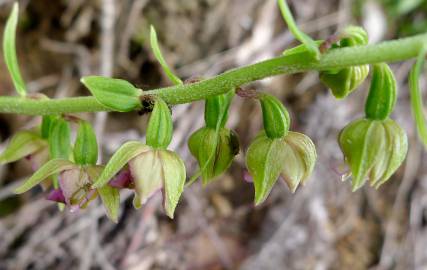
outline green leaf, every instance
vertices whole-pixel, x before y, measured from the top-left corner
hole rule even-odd
[[[61,159],[54,159],[49,161],[45,164],[37,171],[22,185],[16,189],[15,188],[15,193],[18,194],[24,193],[40,183],[51,175],[56,174],[62,171],[71,169],[77,165],[67,160]]]
[[[80,121],[74,148],[74,159],[76,164],[83,165],[95,165],[97,161],[98,157],[98,147],[95,133],[91,126],[89,122],[85,121]]]
[[[111,158],[105,167],[99,178],[98,178],[93,185],[94,188],[98,188],[102,187],[108,183],[128,162],[130,160],[142,153],[151,149],[152,148],[137,141],[131,141],[122,145],[115,153]]]
[[[159,148],[166,149],[170,142],[172,138],[173,129],[173,125],[171,113],[169,108],[167,104],[161,99],[157,98],[152,112],[149,121],[146,132],[146,139],[147,145],[151,146],[155,148]]]
[[[71,151],[70,146],[70,136],[71,130],[68,122],[61,118],[56,120],[53,124],[48,140],[49,144],[50,158],[57,158],[68,159]]]
[[[106,77],[98,76],[89,76],[81,78],[81,81],[89,90],[99,103],[113,110],[121,112],[128,112],[136,109],[141,108],[140,96],[142,95],[142,90],[135,87],[127,81],[119,79],[115,79]]]
[[[41,139],[39,135],[33,132],[27,131],[20,131],[15,134],[12,138],[9,144],[4,151],[0,156],[0,164],[3,164],[13,162],[25,157],[36,152],[42,148],[47,146],[46,142],[42,139]]]
[[[423,109],[423,105],[422,96],[421,90],[419,86],[419,77],[421,72],[424,65],[424,59],[427,51],[427,47],[425,45],[419,53],[417,60],[412,69],[410,73],[409,80],[410,94],[412,113],[414,118],[418,133],[418,135],[426,148],[427,148],[427,124]]]
[[[299,29],[285,0],[278,0],[279,7],[281,11],[283,17],[287,24],[289,29],[294,36],[298,40],[302,43],[305,44],[311,55],[317,59],[321,58],[320,57],[320,52],[318,47],[315,41]]]
[[[17,92],[21,96],[25,96],[27,91],[26,87],[21,75],[19,67],[18,62],[16,51],[16,31],[18,20],[19,7],[18,3],[15,3],[6,24],[3,37],[3,50],[5,62],[12,79]]]
[[[177,77],[171,70],[165,60],[161,52],[158,42],[157,34],[155,29],[151,24],[150,29],[150,39],[151,47],[155,56],[155,57],[160,64],[163,70],[171,81],[176,85],[181,85],[183,84],[182,80]]]

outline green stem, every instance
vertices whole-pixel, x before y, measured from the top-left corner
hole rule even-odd
[[[344,48],[332,50],[324,54],[318,61],[314,59],[307,53],[300,53],[287,56],[281,56],[251,65],[233,69],[215,77],[191,84],[179,85],[147,91],[144,94],[161,96],[168,104],[182,104],[205,99],[209,97],[225,93],[241,85],[272,76],[282,74],[289,74],[313,70],[317,71],[336,68],[342,68],[350,66],[383,62],[396,62],[416,57],[424,44],[427,43],[427,34],[423,34],[412,37],[384,42],[379,44]],[[45,100],[34,100],[17,97],[0,97],[0,113],[12,113],[36,115],[104,111],[110,110],[100,104],[92,97],[85,97]]]
[[[87,112],[108,111],[112,111],[99,103],[92,97],[79,97],[59,99],[36,99],[17,97],[5,97],[0,97],[0,113],[11,113],[33,115],[42,115],[57,114],[72,113]]]

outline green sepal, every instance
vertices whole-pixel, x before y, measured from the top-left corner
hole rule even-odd
[[[147,145],[155,148],[159,148],[166,149],[170,143],[172,139],[173,127],[173,123],[172,119],[171,112],[167,104],[160,98],[156,98],[153,110],[150,117],[146,132],[146,141]]]
[[[98,179],[93,183],[93,188],[100,188],[107,184],[129,161],[138,155],[142,153],[151,149],[150,147],[137,141],[129,141],[121,146],[114,154],[109,161],[102,172]]]
[[[89,76],[81,78],[81,81],[89,90],[98,102],[110,109],[121,112],[127,112],[141,108],[140,96],[142,95],[142,90],[135,87],[131,84],[124,80],[105,77],[99,76]]]
[[[258,205],[265,201],[271,191],[279,176],[283,167],[284,162],[286,162],[285,157],[283,154],[285,149],[281,139],[273,139],[268,137],[265,132],[261,132],[250,145],[246,154],[246,165],[253,179],[255,190],[255,205]]]
[[[79,126],[74,147],[74,160],[76,164],[83,165],[95,165],[97,161],[98,157],[98,147],[95,133],[90,123],[86,121],[79,121]]]
[[[46,163],[38,170],[23,184],[14,191],[17,195],[25,192],[29,190],[43,181],[50,176],[58,173],[62,171],[71,169],[77,166],[73,163],[64,159],[52,159]]]
[[[173,220],[175,209],[178,203],[184,188],[186,177],[186,170],[185,165],[181,158],[175,153],[171,151],[165,150],[160,150],[159,152],[161,159],[162,165],[162,169],[164,180],[164,207],[167,215]]]
[[[262,94],[259,99],[261,104],[262,110],[264,130],[265,130],[267,136],[272,139],[277,138],[281,138],[287,135],[289,128],[290,124],[290,120],[288,112],[280,100],[273,96],[268,94]]]
[[[106,185],[97,189],[99,195],[105,208],[107,216],[114,222],[117,223],[118,221],[118,217],[120,205],[120,197],[119,190],[108,185]],[[97,179],[100,175],[103,169],[103,166],[86,166],[86,171],[92,180]]]
[[[161,52],[158,42],[157,34],[155,29],[151,24],[150,29],[150,42],[152,50],[155,56],[155,57],[160,64],[163,70],[166,74],[169,79],[176,85],[182,85],[183,83],[181,79],[174,74],[166,62]]]
[[[317,157],[315,145],[309,137],[301,133],[290,131],[283,139],[284,146],[283,157],[286,162],[284,162],[282,170],[280,174],[288,186],[293,194],[301,183],[303,186],[313,171]]]
[[[16,31],[18,20],[19,10],[19,6],[17,2],[13,6],[13,8],[9,17],[6,24],[3,36],[3,52],[4,58],[6,65],[14,84],[16,90],[20,96],[25,96],[27,91],[26,86],[21,74],[18,62],[16,51]]]
[[[393,73],[389,66],[385,63],[373,64],[373,70],[370,89],[365,106],[365,112],[366,118],[374,120],[383,120],[389,117],[394,108],[396,102],[397,96],[397,84]]]
[[[218,127],[220,128],[224,127],[227,121],[228,117],[228,113],[231,102],[234,96],[234,91],[230,91],[225,94],[220,95],[207,98],[205,101],[205,111],[204,113],[205,123],[207,127],[215,129]]]
[[[69,123],[65,119],[60,118],[55,121],[52,125],[51,131],[48,140],[50,157],[53,159],[60,158],[65,159],[69,159],[71,151],[70,142],[71,131]]]
[[[345,159],[351,170],[353,191],[358,189],[363,186],[366,181],[371,170],[374,166],[381,151],[385,151],[385,131],[381,121],[378,121],[366,119],[361,119],[353,122],[346,126],[341,132],[339,136],[339,144],[341,149],[344,154]]]
[[[178,155],[172,151],[161,149],[154,149],[148,146],[148,150],[141,153],[129,161],[129,167],[135,186],[135,196],[133,201],[135,208],[139,208],[143,204],[155,193],[160,190],[163,190],[164,202],[164,207],[167,215],[171,218],[173,218],[175,208],[183,191],[186,177],[186,173],[184,163]]]
[[[38,151],[47,146],[46,141],[41,138],[39,134],[31,131],[18,131],[12,138],[5,150],[1,153],[0,158],[0,164],[4,164],[16,161],[34,153]]]
[[[378,153],[378,159],[374,167],[371,172],[369,177],[371,186],[377,188],[388,180],[395,172],[401,165],[405,159],[408,149],[408,142],[407,137],[405,132],[396,122],[391,119],[387,119],[382,122],[385,132],[385,150]]]

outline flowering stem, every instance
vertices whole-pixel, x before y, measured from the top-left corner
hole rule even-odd
[[[310,54],[303,53],[277,57],[254,64],[230,70],[212,78],[190,84],[180,85],[146,91],[144,95],[155,95],[160,97],[169,104],[182,104],[205,99],[211,96],[219,95],[244,84],[268,77],[283,74],[289,74],[313,70],[317,71],[335,68],[342,68],[350,66],[383,62],[396,62],[416,57],[424,44],[427,43],[427,33],[415,36],[396,40],[388,41],[373,45],[350,47],[332,50],[323,54],[319,60],[314,59]],[[12,113],[32,115],[40,115],[84,112],[111,111],[96,101],[94,97],[79,97],[59,99],[39,100],[17,97],[0,97],[0,113]]]

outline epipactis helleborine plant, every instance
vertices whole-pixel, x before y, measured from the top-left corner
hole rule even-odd
[[[230,107],[236,91],[244,84],[270,76],[315,70],[319,72],[320,80],[338,100],[346,98],[365,81],[371,68],[372,72],[371,84],[365,107],[365,117],[351,122],[340,132],[338,140],[348,166],[354,192],[368,182],[376,188],[385,183],[398,169],[405,159],[408,147],[407,137],[404,130],[390,117],[396,102],[397,85],[392,71],[386,63],[419,56],[409,76],[412,110],[420,138],[427,146],[427,128],[423,110],[422,98],[418,83],[427,49],[427,34],[368,46],[368,35],[362,27],[350,26],[328,39],[315,41],[299,29],[285,0],[278,0],[279,8],[290,31],[302,45],[285,50],[281,56],[248,66],[234,69],[209,79],[186,83],[173,73],[162,55],[154,26],[150,30],[150,44],[155,57],[173,86],[147,91],[143,91],[125,80],[95,76],[82,77],[81,82],[91,91],[92,97],[79,97],[54,100],[44,96],[28,95],[19,67],[16,52],[16,28],[18,24],[18,3],[14,5],[5,27],[3,38],[4,60],[19,97],[0,97],[0,113],[16,113],[42,116],[41,124],[35,128],[17,132],[0,156],[0,164],[6,164],[24,158],[30,161],[35,173],[22,185],[15,190],[18,195],[40,184],[48,192],[47,198],[58,203],[61,209],[65,206],[73,211],[87,207],[98,195],[101,199],[109,219],[118,222],[120,205],[119,190],[125,188],[134,190],[134,207],[139,208],[157,192],[162,191],[165,213],[172,218],[186,183],[186,170],[183,160],[174,152],[167,149],[172,139],[173,127],[170,105],[205,100],[205,125],[190,136],[188,143],[189,150],[199,164],[199,171],[187,182],[187,186],[201,176],[204,185],[215,180],[227,170],[240,149],[238,135],[226,126]],[[256,98],[261,105],[264,129],[256,136],[246,151],[246,165],[254,183],[256,205],[265,201],[278,178],[282,178],[292,193],[301,185],[306,183],[314,169],[317,154],[314,143],[309,137],[301,133],[289,131],[290,117],[282,102],[272,95],[264,93],[256,93],[247,97]],[[70,114],[97,111],[135,112],[151,112],[146,132],[146,143],[131,141],[124,144],[114,153],[106,165],[97,164],[98,148],[95,134],[89,122]],[[74,126],[78,126],[76,140],[71,144],[72,132]]]

